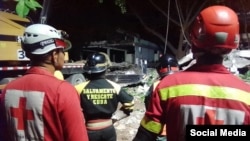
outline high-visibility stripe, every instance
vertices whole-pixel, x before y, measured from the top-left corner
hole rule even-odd
[[[2,84],[0,85],[0,90],[3,89],[6,86],[6,84]],[[1,92],[1,91],[0,91]],[[0,93],[1,94],[1,93]]]
[[[81,83],[79,84],[74,86],[78,93],[80,95],[82,91],[86,86],[88,84],[89,84],[90,81],[85,81],[87,82]]]
[[[106,79],[114,88],[117,92],[117,94],[119,94],[121,89],[121,86],[119,84],[115,83],[114,82],[107,79]]]
[[[142,126],[149,131],[150,131],[156,134],[160,134],[164,126],[165,125],[158,122],[148,119],[147,116],[144,116],[142,120],[141,121],[140,125]]]
[[[15,67],[0,67],[0,70],[5,71],[18,70],[26,70],[30,68],[26,66],[17,66]]]
[[[179,85],[160,89],[160,94],[161,100],[165,101],[170,98],[173,98],[181,96],[203,96],[209,98],[222,99],[226,99],[239,101],[245,103],[245,104],[250,105],[250,93],[236,88],[227,87],[219,86],[214,86],[198,84],[187,84],[185,85]]]
[[[159,83],[160,81],[160,80],[159,80],[153,83],[153,92]]]
[[[84,66],[82,65],[64,65],[63,68],[82,68]]]
[[[4,67],[0,67],[0,70],[5,71],[20,70],[26,70],[30,68],[29,66],[15,66],[11,67],[13,66],[7,67],[8,66]],[[84,66],[82,65],[64,65],[63,68],[81,68]]]

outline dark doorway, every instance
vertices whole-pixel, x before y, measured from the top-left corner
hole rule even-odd
[[[125,51],[117,50],[112,50],[111,48],[110,53],[110,59],[113,63],[114,62],[120,63],[125,61]]]

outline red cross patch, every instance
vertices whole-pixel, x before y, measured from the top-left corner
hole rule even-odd
[[[27,99],[23,97],[22,96],[19,100],[19,107],[15,108],[16,107],[11,107],[10,109],[11,115],[12,117],[17,118],[17,129],[20,130],[24,130],[25,128],[25,120],[34,120],[34,114],[32,110],[28,109],[26,109],[26,107]]]

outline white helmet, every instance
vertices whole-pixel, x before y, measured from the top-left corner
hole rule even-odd
[[[60,48],[66,48],[67,45],[66,44],[62,36],[62,34],[60,30],[56,30],[55,28],[48,25],[42,24],[34,24],[29,26],[25,29],[25,31],[22,40],[22,49],[26,52],[28,52],[32,54],[45,54],[55,49]]]

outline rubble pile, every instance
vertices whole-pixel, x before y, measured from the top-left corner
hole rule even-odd
[[[122,111],[117,110],[117,111],[113,117],[116,121],[114,124],[115,127],[117,132],[117,141],[131,141],[135,135],[139,126],[141,120],[144,115],[145,109],[144,102],[144,98],[145,94],[148,90],[150,86],[158,76],[157,72],[153,69],[149,68],[147,71],[147,74],[143,80],[141,84],[134,86],[128,86],[124,88],[128,91],[127,92],[133,95],[135,100],[135,105],[134,110],[131,114],[130,116],[126,116]]]

